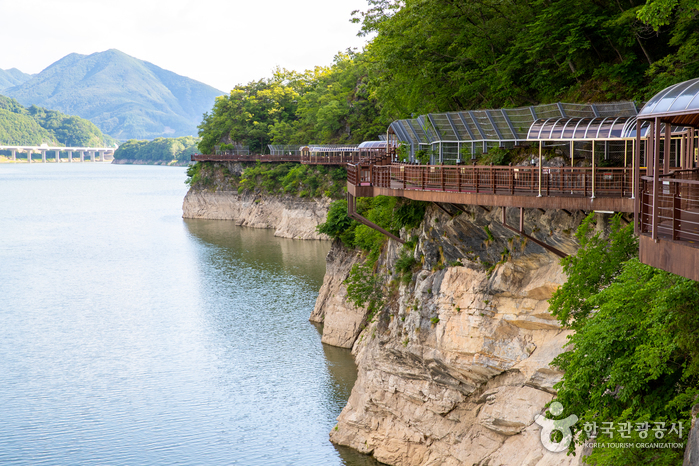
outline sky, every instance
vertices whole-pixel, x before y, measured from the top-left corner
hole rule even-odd
[[[330,65],[335,54],[350,47],[360,49],[366,44],[366,38],[356,37],[360,26],[349,22],[352,10],[367,10],[367,0],[51,0],[0,0],[0,17],[4,18],[0,33],[0,69],[16,68],[25,73],[35,74],[70,53],[88,54],[115,49],[181,75],[193,78],[227,93],[236,85],[271,76],[276,66],[298,71]]]

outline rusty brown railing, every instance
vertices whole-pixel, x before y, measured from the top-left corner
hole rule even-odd
[[[633,170],[629,168],[590,168],[570,167],[564,168],[534,167],[490,166],[422,166],[397,164],[387,165],[374,165],[352,164],[348,166],[348,182],[354,185],[398,189],[474,193],[542,195],[594,197],[631,197],[633,185]]]
[[[653,178],[648,176],[641,177],[639,218],[639,231],[643,234],[649,234],[654,237],[662,237],[678,241],[685,241],[699,243],[699,172],[695,169],[692,170],[683,170],[663,175],[659,178],[659,188],[657,201],[657,218],[654,233],[653,216]]]

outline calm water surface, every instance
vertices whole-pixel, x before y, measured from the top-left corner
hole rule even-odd
[[[321,345],[319,331],[307,321],[323,277],[327,242],[280,240],[269,231],[240,228],[224,221],[183,221],[180,208],[186,190],[184,168],[85,164],[0,165],[0,464],[107,464],[376,465],[371,459],[347,449],[337,449],[328,440],[328,434],[347,399],[357,373],[348,351]]]

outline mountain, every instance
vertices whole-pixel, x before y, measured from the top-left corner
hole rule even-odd
[[[175,137],[198,134],[197,127],[202,119],[202,115],[213,107],[215,97],[224,93],[210,86],[163,69],[114,49],[89,55],[71,54],[59,60],[25,82],[2,91],[24,105],[36,105],[80,116],[93,122],[104,132],[120,140],[133,139],[151,139],[157,137]]]
[[[7,70],[0,69],[0,91],[15,86],[19,85],[31,79],[32,75],[26,74],[15,68]]]
[[[0,145],[38,145],[44,143],[54,146],[111,147],[116,143],[115,139],[105,135],[91,122],[76,116],[66,115],[60,112],[33,106],[26,108],[21,105],[14,99],[0,95]]]

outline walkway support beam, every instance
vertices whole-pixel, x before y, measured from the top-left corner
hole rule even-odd
[[[527,239],[562,258],[569,256],[561,251],[547,244],[528,235],[524,231],[524,210],[521,206],[519,209],[520,213],[519,222],[519,229],[515,229],[515,228],[507,224],[506,215],[506,207],[502,207],[502,223],[504,227],[523,237]]]

